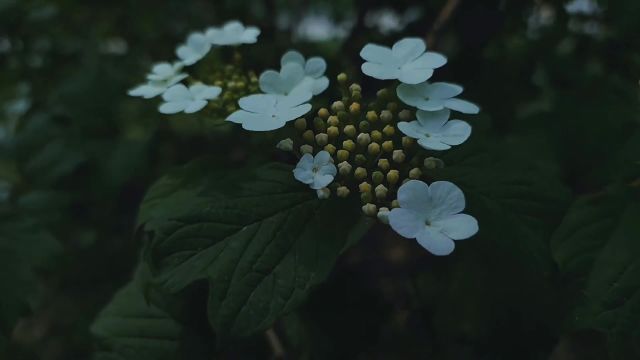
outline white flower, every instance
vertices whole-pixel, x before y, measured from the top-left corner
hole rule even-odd
[[[404,83],[411,84],[416,84],[421,83],[429,79],[433,74],[434,69],[444,66],[447,61],[446,57],[438,53],[432,52],[426,52],[426,44],[422,39],[416,38],[406,38],[397,42],[390,48],[374,44],[368,44],[361,50],[360,55],[366,61],[361,68],[366,75],[383,80],[390,80],[397,79]]]
[[[245,27],[240,21],[230,21],[220,28],[215,27],[209,28],[206,32],[206,37],[211,44],[216,45],[224,46],[246,44],[252,44],[257,42],[257,38],[261,32],[257,27]]]
[[[189,76],[181,72],[183,64],[179,62],[172,64],[165,62],[156,64],[152,67],[152,71],[146,77],[148,81],[146,84],[142,84],[128,91],[129,96],[136,96],[149,99],[164,93],[168,88],[176,84],[187,77]]]
[[[211,43],[204,34],[196,32],[191,34],[188,36],[186,44],[181,45],[176,49],[176,53],[178,57],[184,65],[193,65],[201,59],[210,51],[211,47]]]
[[[315,57],[305,60],[304,56],[296,51],[290,50],[281,57],[281,71],[268,70],[262,73],[259,80],[261,90],[266,93],[271,94],[287,95],[291,92],[305,90],[317,95],[326,90],[329,84],[329,79],[324,75],[327,66],[325,60],[320,57]]]
[[[332,163],[330,154],[326,151],[320,151],[315,156],[315,157],[310,154],[304,154],[293,171],[295,178],[299,181],[310,186],[311,189],[317,190],[322,189],[329,185],[334,179],[337,172],[336,166]]]
[[[463,90],[462,86],[454,84],[442,82],[431,83],[425,82],[416,85],[400,84],[397,88],[397,96],[406,104],[427,111],[436,111],[446,108],[468,114],[477,114],[480,110],[478,106],[468,101],[454,98],[461,94]]]
[[[264,94],[255,94],[240,99],[238,103],[242,110],[238,110],[232,114],[225,120],[241,124],[244,129],[252,131],[268,131],[277,129],[283,127],[286,122],[296,119],[309,112],[312,108],[311,104],[306,103],[312,98],[311,93],[306,91],[298,91],[286,96],[282,95]]]
[[[181,112],[192,113],[199,111],[206,106],[209,100],[215,99],[221,94],[221,87],[209,86],[202,84],[196,84],[192,85],[188,88],[182,84],[171,86],[162,96],[165,102],[159,107],[159,112],[166,114],[173,114]]]
[[[455,248],[454,240],[461,240],[466,239],[476,234],[478,230],[478,224],[475,218],[466,214],[461,214],[465,207],[465,198],[461,190],[451,182],[443,181],[434,182],[429,186],[423,182],[415,180],[410,180],[398,189],[398,200],[400,207],[392,210],[389,214],[389,224],[397,233],[406,238],[415,238],[420,245],[435,255],[449,255]]]
[[[409,122],[399,122],[397,126],[400,131],[406,135],[417,140],[418,144],[425,149],[432,150],[445,150],[450,149],[452,145],[459,145],[468,139],[471,133],[471,126],[467,123],[461,120],[448,120],[450,115],[450,110],[446,109],[438,111],[430,112],[419,110],[416,112],[417,120]]]

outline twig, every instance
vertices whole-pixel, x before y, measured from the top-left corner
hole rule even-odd
[[[265,332],[265,336],[271,348],[273,354],[272,359],[285,359],[285,353],[284,348],[281,341],[279,337],[272,327]]]
[[[439,34],[442,29],[448,22],[460,4],[462,0],[448,0],[447,2],[440,12],[433,24],[433,25],[426,38],[428,44],[430,48],[434,48],[438,38]]]

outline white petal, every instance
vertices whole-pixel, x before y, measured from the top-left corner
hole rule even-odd
[[[296,167],[304,169],[311,171],[314,165],[314,159],[313,155],[306,153],[301,158],[296,166]]]
[[[406,104],[412,106],[417,107],[418,104],[424,100],[424,98],[422,95],[421,88],[423,84],[416,85],[400,84],[396,90],[397,95],[400,100]]]
[[[439,137],[442,142],[451,145],[459,145],[466,141],[470,137],[471,131],[471,126],[467,123],[463,121],[459,120],[450,120],[442,127],[441,132]]]
[[[359,55],[365,60],[371,62],[382,64],[395,64],[396,60],[393,58],[391,49],[387,47],[382,46],[375,44],[368,44],[364,46]]]
[[[330,175],[335,177],[337,173],[337,169],[335,165],[333,163],[329,163],[324,165],[323,165],[319,168],[318,173],[322,175]]]
[[[419,124],[423,128],[425,132],[432,133],[439,133],[444,125],[450,117],[450,110],[445,109],[438,111],[426,111],[418,110],[416,114]]]
[[[331,158],[330,154],[326,151],[319,151],[314,158],[313,163],[316,166],[322,166],[326,164],[330,163]]]
[[[299,52],[294,50],[290,50],[284,54],[281,58],[281,67],[282,67],[286,64],[291,62],[296,63],[302,66],[306,65],[305,64],[305,59],[303,55]]]
[[[128,95],[132,96],[141,97],[148,99],[155,97],[165,92],[167,88],[164,86],[158,86],[150,84],[144,84],[136,87],[128,91]]]
[[[189,76],[186,74],[178,74],[172,77],[167,80],[166,81],[167,86],[171,86],[176,84]]]
[[[247,27],[242,36],[242,42],[248,44],[252,44],[257,42],[257,39],[261,32],[257,27]]]
[[[193,84],[189,89],[193,97],[197,100],[211,100],[217,98],[220,94],[222,90],[220,87],[214,86],[209,86],[202,84]]]
[[[477,105],[465,100],[457,99],[449,99],[444,103],[447,108],[467,114],[479,114],[480,109]]]
[[[185,101],[192,100],[193,98],[190,92],[184,84],[178,84],[171,87],[166,91],[165,91],[163,95],[163,99],[168,102],[175,101]]]
[[[435,150],[440,151],[447,150],[451,148],[452,147],[434,138],[422,138],[418,140],[418,144],[423,148],[429,150]]]
[[[194,113],[199,111],[204,108],[207,104],[207,100],[192,100],[186,107],[184,111],[186,113]]]
[[[431,253],[438,256],[443,256],[448,255],[452,253],[455,247],[454,241],[443,234],[439,232],[430,230],[426,227],[422,232],[418,234],[417,239],[418,243]]]
[[[284,123],[289,121],[294,120],[304,115],[309,112],[312,108],[312,104],[304,104],[293,108],[281,110],[280,109],[276,115],[277,119],[283,123],[280,127],[284,126]]]
[[[244,26],[241,22],[236,20],[231,20],[233,21],[229,21],[223,26],[223,30],[230,33],[235,34],[239,34],[244,31]]]
[[[312,57],[307,61],[304,69],[307,76],[310,76],[314,78],[317,78],[321,76],[325,73],[327,66],[326,62],[323,58],[319,57]]]
[[[405,38],[395,43],[392,48],[392,53],[395,58],[402,60],[403,64],[413,60],[417,58],[426,51],[426,44],[422,39],[418,38]]]
[[[241,108],[247,111],[260,114],[271,114],[275,111],[275,107],[277,99],[276,95],[262,94],[256,94],[241,98],[238,103]]]
[[[472,216],[465,214],[456,214],[433,222],[431,223],[434,228],[438,228],[444,234],[454,240],[462,240],[467,239],[476,234],[479,229],[477,220]]]
[[[296,168],[293,170],[294,178],[297,180],[305,184],[312,184],[314,180],[314,176],[312,172],[313,171],[303,169],[301,168]]]
[[[371,77],[382,80],[388,80],[397,79],[400,75],[400,70],[395,67],[389,65],[385,65],[371,62],[367,62],[361,65],[361,69],[363,73]]]
[[[241,110],[238,110],[227,117],[226,121],[229,121],[242,124],[242,127],[247,130],[254,131],[268,131],[276,129],[284,126],[284,122],[265,114],[258,114],[245,111]]]
[[[463,87],[456,84],[442,82],[435,82],[424,88],[424,93],[425,97],[432,99],[448,99],[457,96],[463,92]]]
[[[447,63],[447,59],[444,55],[434,52],[426,52],[419,57],[413,61],[405,65],[407,69],[435,69],[439,68],[443,66]]]
[[[334,176],[330,175],[326,175],[316,174],[316,175],[313,182],[310,187],[316,190],[321,189],[325,187],[330,184],[334,180]]]
[[[310,92],[303,89],[292,91],[289,95],[283,96],[277,96],[276,110],[282,110],[297,106],[304,103],[308,102],[312,98],[312,94]]]
[[[311,91],[313,95],[317,95],[323,92],[328,88],[329,84],[329,79],[325,76],[324,76],[314,80],[312,85],[311,87]]]
[[[287,91],[281,87],[280,75],[277,71],[273,70],[266,70],[260,75],[259,82],[260,89],[264,92],[268,94],[283,94]]]
[[[443,218],[459,213],[464,210],[465,204],[465,199],[462,190],[453,183],[446,181],[436,181],[430,185],[431,208],[429,210],[429,217],[431,221],[436,221]]]
[[[184,111],[187,106],[190,102],[182,101],[178,101],[174,102],[168,102],[161,104],[158,111],[164,114],[173,114],[178,113]]]
[[[426,81],[431,78],[433,74],[433,70],[428,68],[414,69],[408,69],[402,68],[399,72],[398,81],[399,79],[402,83],[409,84],[418,84]]]
[[[397,198],[401,207],[407,209],[421,213],[426,213],[430,206],[430,193],[429,186],[424,182],[416,180],[410,180],[398,188]]]
[[[415,238],[422,230],[426,226],[419,213],[411,210],[400,208],[394,208],[388,215],[389,224],[395,232],[406,238]]]
[[[423,100],[419,102],[416,106],[418,109],[431,112],[439,111],[444,109],[445,107],[445,100],[437,99],[430,99],[428,100]]]
[[[411,122],[399,122],[397,125],[398,129],[404,134],[415,139],[419,139],[424,137],[424,133],[422,129],[417,121],[413,121]]]

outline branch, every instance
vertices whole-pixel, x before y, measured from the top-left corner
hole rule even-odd
[[[265,336],[269,344],[272,351],[272,359],[285,359],[285,353],[284,348],[281,341],[279,337],[272,327],[265,332]]]
[[[434,49],[439,35],[444,26],[448,23],[450,19],[459,6],[462,0],[448,0],[442,9],[434,22],[434,23],[426,38],[428,46]]]

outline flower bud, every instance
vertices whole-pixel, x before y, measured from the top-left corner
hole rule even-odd
[[[362,132],[368,132],[370,129],[370,124],[368,121],[364,121],[364,120],[359,123],[359,130]]]
[[[345,110],[345,106],[343,102],[341,101],[336,101],[331,105],[331,109],[335,112],[343,111]]]
[[[387,125],[383,128],[383,134],[388,137],[392,137],[395,133],[395,129],[393,126]]]
[[[325,120],[329,118],[330,114],[327,108],[322,108],[318,110],[318,117],[319,117]]]
[[[381,171],[374,171],[372,175],[372,180],[375,185],[381,184],[384,180],[385,176],[384,175]]]
[[[390,164],[388,159],[379,159],[377,164],[380,169],[384,172],[390,171],[389,170],[390,168]]]
[[[399,181],[399,171],[395,169],[393,169],[388,172],[386,177],[389,184],[394,185]]]
[[[385,88],[380,90],[376,93],[378,99],[383,100],[389,97],[389,90]]]
[[[339,121],[343,123],[347,123],[349,120],[349,114],[345,111],[338,111],[337,116]]]
[[[361,107],[359,103],[355,102],[351,104],[349,108],[349,112],[353,115],[358,115],[360,112]]]
[[[348,77],[346,73],[340,73],[337,77],[337,81],[342,84],[347,82],[346,81],[348,80]]]
[[[336,126],[338,126],[340,122],[337,116],[333,115],[332,115],[328,117],[327,124],[330,126],[338,127]]]
[[[376,198],[380,200],[385,200],[388,190],[384,185],[380,184],[381,185],[376,186],[375,191]]]
[[[363,182],[359,184],[359,191],[362,193],[367,193],[371,192],[372,188],[370,184],[366,182]]]
[[[360,133],[357,137],[357,142],[360,146],[364,147],[368,146],[371,142],[371,138],[369,134],[365,133]]]
[[[399,208],[400,206],[399,202],[396,198],[396,200],[393,200],[391,203],[392,208]]]
[[[337,149],[336,148],[333,144],[326,144],[328,145],[324,146],[324,150],[328,152],[330,155],[334,155]]]
[[[371,203],[368,203],[362,206],[362,210],[365,215],[373,217],[373,216],[377,216],[377,206]]]
[[[347,161],[349,157],[349,151],[343,149],[337,151],[337,160],[341,162],[343,161]]]
[[[409,174],[409,178],[412,179],[419,179],[422,175],[422,171],[418,168],[414,168],[410,170]]]
[[[355,149],[355,143],[351,140],[345,140],[342,145],[343,149],[347,150],[351,152],[353,152]]]
[[[319,133],[321,134],[316,134],[315,139],[317,144],[322,147],[328,144],[328,135],[325,133]]]
[[[350,190],[345,186],[341,186],[336,189],[336,195],[341,198],[345,198],[349,196],[350,192]]]
[[[330,126],[327,130],[327,133],[330,138],[334,138],[338,137],[339,133],[339,131],[338,127],[334,126]]]
[[[392,156],[393,161],[397,163],[403,163],[406,157],[403,151],[404,150],[394,150]]]
[[[405,137],[402,137],[402,145],[404,149],[408,149],[412,147],[415,142],[416,141],[412,138],[407,136],[403,136]]]
[[[346,136],[350,137],[354,137],[356,134],[356,130],[354,126],[352,125],[348,125],[344,127],[343,131]]]
[[[369,203],[374,200],[371,192],[367,192],[365,193],[361,193],[360,196],[362,203]]]
[[[367,150],[369,155],[375,156],[379,154],[380,152],[380,145],[377,143],[371,143],[370,145],[369,143]]]
[[[355,91],[351,93],[351,96],[352,100],[357,101],[361,101],[362,97],[362,96],[361,92],[357,91]]]
[[[352,169],[352,168],[351,164],[346,161],[344,161],[338,164],[338,170],[339,174],[343,176],[347,176],[351,173]]]
[[[365,156],[366,155],[361,154],[357,154],[355,157],[355,163],[358,165],[362,166],[366,164],[367,160]]]
[[[317,117],[315,117],[313,122],[314,126],[314,129],[319,132],[322,132],[326,130],[326,125],[324,121],[321,118]]]
[[[393,114],[388,110],[383,110],[380,114],[380,120],[385,123],[388,123],[392,121],[393,119]]]
[[[382,149],[384,152],[388,152],[388,153],[393,151],[394,149],[394,145],[392,141],[389,140],[382,143]]]
[[[413,117],[411,110],[405,109],[401,111],[400,111],[398,115],[398,118],[403,121],[411,121]]]
[[[441,159],[433,157],[429,157],[424,160],[424,167],[429,170],[431,170],[439,168],[444,168],[444,163]]]
[[[307,143],[310,144],[311,144],[314,142],[315,136],[313,131],[311,130],[306,130],[302,135],[303,140]]]
[[[352,83],[349,88],[350,92],[361,92],[362,90],[360,85],[356,83]]]
[[[387,105],[387,109],[392,112],[396,112],[398,109],[398,103],[396,102],[389,102]]]
[[[381,207],[378,211],[377,216],[378,219],[381,223],[389,225],[389,214],[390,213],[389,209],[385,207]]]
[[[300,150],[301,154],[312,154],[313,152],[313,147],[310,145],[307,144],[300,146]]]
[[[378,120],[378,116],[376,112],[374,111],[368,111],[366,115],[366,117],[367,121],[371,122],[375,122]]]
[[[376,130],[375,130],[371,132],[371,137],[374,142],[378,142],[378,143],[382,141],[382,134],[380,131]]]
[[[356,179],[357,180],[364,180],[367,176],[367,171],[366,169],[362,167],[359,167],[355,169],[354,176]]]
[[[302,131],[303,131],[306,129],[307,125],[306,119],[302,118],[300,118],[295,121],[294,126],[297,130]]]
[[[276,146],[277,149],[284,151],[292,151],[293,149],[293,143],[292,139],[288,138],[287,139],[281,140]]]
[[[318,189],[317,192],[318,199],[324,200],[322,199],[327,199],[329,198],[331,193],[329,189],[325,187],[326,188]]]

